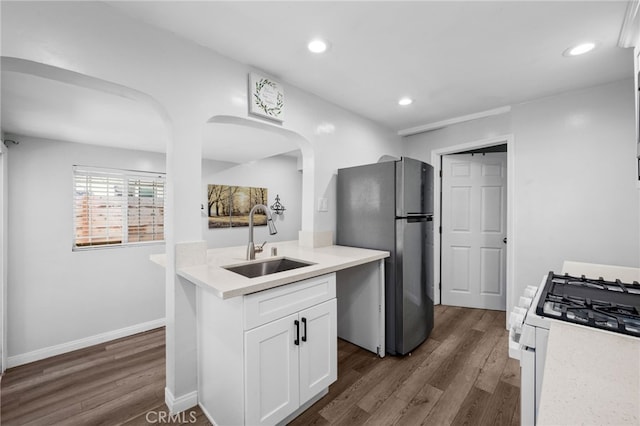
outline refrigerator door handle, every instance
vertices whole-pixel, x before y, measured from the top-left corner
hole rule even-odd
[[[423,215],[419,216],[408,216],[406,219],[408,223],[423,222],[429,222],[433,221],[433,217],[431,216],[426,216]]]

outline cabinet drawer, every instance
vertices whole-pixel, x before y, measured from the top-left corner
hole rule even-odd
[[[244,296],[244,329],[248,330],[323,302],[336,297],[336,282],[335,273],[332,273],[262,291]]]

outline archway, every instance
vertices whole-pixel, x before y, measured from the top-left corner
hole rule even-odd
[[[305,137],[294,131],[260,121],[241,117],[225,115],[216,115],[207,120],[206,124],[225,124],[239,126],[243,126],[271,133],[279,136],[289,141],[301,151],[302,157],[302,208],[302,230],[307,230],[312,231],[314,222],[314,202],[313,198],[314,188],[314,170],[315,164],[314,151],[311,143]]]

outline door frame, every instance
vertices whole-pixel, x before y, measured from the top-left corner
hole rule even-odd
[[[0,380],[7,367],[8,350],[7,343],[7,292],[8,272],[7,268],[8,262],[8,168],[8,150],[5,144],[4,134],[1,134],[0,141]]]
[[[516,236],[514,230],[514,223],[515,213],[514,209],[515,189],[515,162],[514,139],[513,133],[474,141],[433,150],[431,154],[431,163],[434,169],[434,264],[434,302],[439,305],[441,301],[440,285],[441,281],[441,235],[439,231],[441,224],[441,194],[442,188],[440,176],[441,170],[441,159],[443,155],[454,154],[471,150],[506,144],[507,148],[507,213],[506,217],[507,227],[506,275],[505,289],[506,293],[506,312],[511,312],[515,305],[514,301],[515,269],[514,261],[515,257]],[[508,317],[504,326],[508,327]]]

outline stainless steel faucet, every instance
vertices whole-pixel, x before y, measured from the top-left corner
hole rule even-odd
[[[253,218],[254,212],[258,209],[262,209],[266,213],[267,219],[267,223],[269,230],[269,235],[275,235],[277,231],[272,219],[271,213],[268,207],[262,204],[256,204],[251,210],[249,214],[249,240],[247,250],[247,260],[254,260],[255,258],[256,248],[254,244],[253,231]],[[260,247],[259,251],[261,251],[264,244]]]

